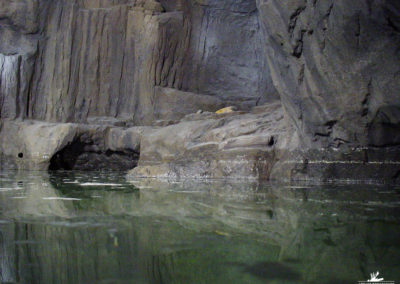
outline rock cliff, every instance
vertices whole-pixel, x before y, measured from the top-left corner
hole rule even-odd
[[[89,169],[107,167],[126,169],[136,167],[129,176],[184,177],[246,177],[264,179],[345,178],[357,179],[386,177],[397,179],[400,174],[400,4],[394,1],[297,0],[289,1],[263,0],[54,0],[5,0],[0,3],[0,164],[2,168],[34,169],[81,168]],[[235,106],[237,111],[221,115],[213,113],[224,106]]]

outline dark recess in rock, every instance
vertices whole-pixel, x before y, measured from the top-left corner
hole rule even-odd
[[[383,106],[377,111],[376,115],[372,121],[371,126],[370,124],[368,134],[369,136],[369,144],[373,146],[382,147],[389,146],[400,145],[400,106]]]
[[[86,144],[78,140],[68,145],[63,149],[58,152],[50,159],[49,171],[60,170],[120,170],[125,171],[133,168],[137,166],[137,162],[139,157],[138,153],[131,151],[132,152],[112,151],[111,150],[103,151],[99,150],[95,145]]]

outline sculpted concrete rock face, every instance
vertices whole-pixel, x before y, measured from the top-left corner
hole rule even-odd
[[[244,107],[271,101],[278,98],[277,94],[273,87],[264,55],[264,49],[256,1],[251,0],[241,1],[228,0],[224,1],[187,1],[184,10],[191,22],[191,35],[189,48],[189,65],[186,70],[183,88],[190,91],[208,94],[214,94],[232,104]]]
[[[29,122],[4,122],[1,127],[0,147],[1,151],[0,168],[13,169],[20,169],[47,170],[50,160],[55,153],[73,141],[78,131],[77,127],[71,124],[52,124],[41,122],[37,123]]]
[[[38,28],[38,12],[39,5],[38,1],[14,0],[5,0],[0,3],[0,17],[3,23],[11,25],[15,27],[19,30],[24,34],[28,34],[37,32]]]
[[[10,121],[2,123],[0,130],[0,169],[27,170],[121,170],[129,170],[137,165],[141,136],[151,129],[144,127],[137,127],[125,128],[114,126],[108,126],[67,123],[51,123],[25,120],[27,121]]]
[[[156,119],[169,120],[177,120],[181,119],[186,115],[193,113],[195,113],[200,110],[216,111],[224,107],[225,103],[221,100],[217,98],[212,96],[202,95],[201,96],[194,93],[178,91],[178,90],[170,88],[163,88],[157,87],[155,92],[156,94],[156,99],[154,107],[154,114]]]
[[[24,117],[27,111],[27,104],[36,56],[35,55],[39,38],[38,32],[41,23],[39,19],[41,14],[46,12],[45,6],[37,1],[5,0],[0,3],[0,83],[0,118],[13,119],[20,117]]]
[[[142,137],[139,165],[128,174],[130,179],[141,177],[184,178],[227,178],[231,177],[247,179],[264,179],[269,177],[272,167],[280,157],[283,150],[291,147],[289,139],[292,129],[285,122],[280,104],[274,104],[255,110],[251,113],[243,114],[236,112],[221,115],[209,113],[199,114],[188,116],[178,124],[162,128],[148,133]]]
[[[200,3],[196,1],[160,3],[153,0],[126,0],[122,1],[106,0],[58,0],[54,1],[34,0],[8,0],[0,5],[1,22],[0,34],[4,40],[0,44],[0,76],[2,80],[0,97],[2,118],[14,119],[18,117],[58,122],[85,122],[89,116],[109,116],[133,119],[136,124],[151,124],[154,119],[154,105],[157,101],[156,86],[172,88],[202,95],[214,96],[225,101],[227,105],[232,104],[247,108],[258,103],[278,98],[264,61],[255,1],[229,1],[222,6],[218,2]]]
[[[398,144],[398,111],[393,111],[400,106],[399,96],[400,90],[400,54],[398,49],[400,45],[400,3],[396,1],[347,1],[319,0],[271,1],[259,0],[258,5],[265,37],[266,54],[275,86],[280,94],[285,109],[306,145],[338,146],[343,144],[380,146]],[[392,139],[381,137],[388,128],[396,132]],[[382,126],[382,116],[387,116],[386,123],[393,126]]]
[[[121,116],[133,117],[135,113],[135,104],[139,104],[143,108],[149,108],[150,92],[149,77],[152,73],[151,61],[154,57],[151,51],[155,41],[158,37],[156,16],[152,15],[158,11],[139,6],[130,6],[131,1],[120,2],[116,1],[59,1],[52,5],[46,32],[49,38],[43,48],[43,56],[39,58],[42,68],[37,70],[37,78],[33,87],[31,116],[35,118],[53,121],[85,121],[88,116]],[[135,62],[137,53],[143,57]],[[140,52],[142,48],[148,50],[147,54]],[[140,120],[146,119],[139,114]],[[136,91],[138,95],[132,95]]]
[[[3,167],[45,169],[52,165],[64,164],[66,155],[74,155],[74,167],[115,164],[125,169],[135,166],[140,151],[139,167],[131,172],[132,176],[218,177],[287,178],[320,178],[362,176],[399,178],[400,108],[400,20],[400,4],[394,1],[300,0],[285,1],[271,0],[170,0],[23,0],[5,0],[0,3],[0,82],[1,154]],[[16,158],[17,148],[35,149],[27,139],[43,141],[53,135],[58,142],[48,145],[52,158],[25,163]],[[213,111],[226,106],[237,106],[240,112],[218,116]],[[41,139],[34,133],[27,138],[21,129],[31,129],[40,127]],[[150,131],[139,130],[138,125],[159,125]],[[31,120],[63,124],[41,126]],[[62,131],[66,126],[72,134],[72,140]],[[77,123],[67,127],[66,122]]]

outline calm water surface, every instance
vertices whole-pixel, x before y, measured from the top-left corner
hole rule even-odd
[[[2,172],[0,178],[0,282],[21,283],[356,283],[360,280],[367,280],[370,273],[378,271],[385,280],[400,280],[400,188],[394,186],[350,185],[335,184],[314,186],[288,185],[265,185],[216,182],[210,183],[171,183],[149,180],[127,183],[123,174],[105,173],[60,172],[56,173]]]

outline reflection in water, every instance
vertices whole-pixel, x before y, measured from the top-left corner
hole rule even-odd
[[[400,259],[399,192],[397,188],[380,186],[338,185],[301,186],[283,185],[235,184],[218,181],[210,183],[169,183],[152,180],[140,180],[131,184],[126,182],[122,174],[104,173],[59,172],[51,175],[44,173],[8,173],[0,173],[0,281],[5,282],[30,283],[345,283],[368,279],[370,272],[379,271],[385,279],[398,280]]]
[[[275,279],[286,280],[295,280],[299,281],[301,279],[299,273],[294,271],[289,267],[285,265],[278,262],[259,262],[251,265],[243,263],[231,263],[236,266],[243,267],[243,270],[256,276],[262,279],[269,280]]]

